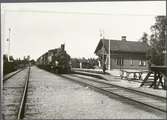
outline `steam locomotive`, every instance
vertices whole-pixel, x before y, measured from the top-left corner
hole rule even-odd
[[[46,70],[49,71],[56,73],[70,73],[71,71],[71,64],[70,55],[67,54],[65,50],[65,45],[63,44],[62,43],[60,48],[58,48],[50,50],[38,58],[36,63],[38,67]]]

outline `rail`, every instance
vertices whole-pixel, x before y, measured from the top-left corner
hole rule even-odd
[[[100,69],[97,70],[93,69],[94,70],[90,69],[86,69],[76,68],[72,68],[72,71],[76,72],[74,71],[80,71],[93,73],[104,74],[102,70]],[[108,75],[110,74],[106,72],[105,74],[109,74]]]
[[[9,79],[18,73],[24,70],[26,68],[22,68],[22,69],[16,71],[10,74],[9,72],[10,75],[8,76],[9,75],[4,76],[3,81],[5,81]]]
[[[148,94],[140,91],[130,90],[132,89],[124,88],[119,86],[113,85],[110,83],[106,83],[104,82],[86,78],[83,80],[75,79],[79,77],[78,76],[73,75],[69,76],[62,76],[64,77],[71,80],[78,82],[82,84],[84,84],[99,90],[107,94],[108,95],[115,95],[128,100],[132,101],[136,103],[138,103],[153,109],[158,110],[162,112],[166,112],[166,99],[162,97],[162,98],[157,96],[151,95],[153,94]]]
[[[29,81],[30,73],[31,68],[29,66],[28,71],[28,72],[25,85],[24,88],[23,95],[22,96],[20,105],[17,117],[17,120],[19,120],[23,119],[24,115],[25,106],[27,94],[28,86]]]

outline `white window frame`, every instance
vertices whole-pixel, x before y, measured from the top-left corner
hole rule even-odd
[[[142,66],[142,60],[139,60],[139,66]]]
[[[146,62],[147,61],[143,60],[143,66],[146,66]]]
[[[121,64],[123,67],[124,63],[124,59],[125,58],[121,57]]]
[[[133,59],[131,59],[131,65],[133,65]]]
[[[139,66],[146,66],[146,61],[144,60],[140,60],[139,62]]]

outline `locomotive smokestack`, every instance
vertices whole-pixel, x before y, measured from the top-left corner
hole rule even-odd
[[[65,44],[61,44],[61,49],[64,50],[65,50]]]

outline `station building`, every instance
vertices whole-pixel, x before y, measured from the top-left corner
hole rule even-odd
[[[128,41],[126,40],[126,36],[122,36],[122,39],[120,40],[110,40],[110,59],[109,58],[109,39],[104,39],[106,38],[100,39],[100,40],[95,50],[95,54],[99,57],[99,67],[101,67],[105,64],[108,70],[109,69],[148,69],[148,63],[146,59],[147,50],[148,48],[147,44],[142,42],[136,41]],[[109,60],[110,60],[110,64],[109,65]]]

